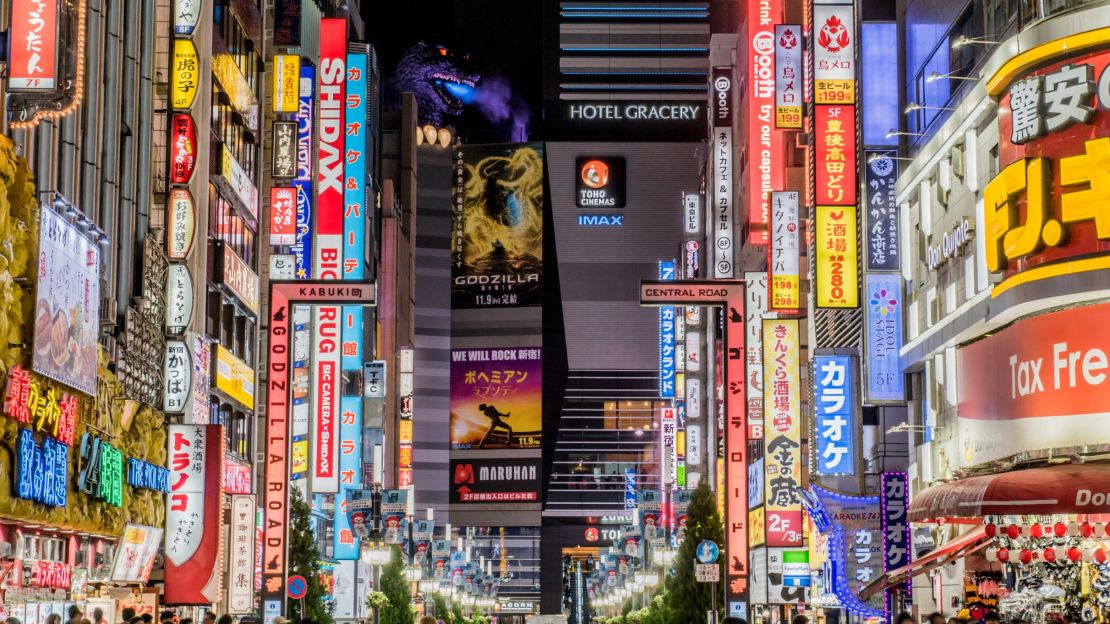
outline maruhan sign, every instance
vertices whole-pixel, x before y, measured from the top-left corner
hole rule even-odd
[[[688,121],[698,120],[704,113],[704,106],[699,104],[655,103],[601,104],[581,103],[583,104],[570,104],[568,110],[570,119],[576,121],[607,120]]]

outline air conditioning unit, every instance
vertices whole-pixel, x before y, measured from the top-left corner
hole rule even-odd
[[[13,548],[11,543],[6,541],[0,540],[0,559],[7,558],[12,556]]]

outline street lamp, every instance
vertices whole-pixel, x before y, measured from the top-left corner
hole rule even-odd
[[[925,83],[931,83],[943,79],[955,80],[972,81],[977,82],[979,79],[975,77],[960,76],[952,73],[940,74],[933,70],[926,79]]]
[[[950,111],[954,110],[952,107],[942,107],[925,105],[914,102],[909,102],[903,111],[906,115],[918,110],[927,110]]]
[[[906,132],[899,131],[895,129],[890,129],[886,134],[886,138],[892,138],[896,136],[912,136],[919,137],[928,136],[922,133]]]
[[[969,45],[997,45],[1002,42],[986,39],[988,38],[982,37],[971,38],[961,35],[952,41],[951,48],[954,50]]]

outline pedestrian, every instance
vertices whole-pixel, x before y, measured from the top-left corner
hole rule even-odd
[[[204,624],[216,624],[216,616],[214,611],[209,610],[204,614],[202,622]]]
[[[1000,615],[995,611],[989,611],[984,617],[984,624],[1001,624]]]
[[[83,619],[83,615],[79,607],[75,604],[69,607],[68,612],[68,620],[69,624],[79,624],[81,619]]]
[[[940,612],[934,612],[928,616],[928,624],[946,624],[946,619],[944,615]]]
[[[904,612],[899,613],[896,619],[896,624],[916,624],[913,617],[910,613],[902,611]]]
[[[136,616],[131,618],[128,624],[145,624],[142,617],[140,616]]]
[[[93,612],[93,624],[105,624],[104,612],[100,607],[96,607]]]
[[[18,618],[14,617],[8,617],[4,622],[4,624],[21,624],[20,620]]]
[[[176,614],[170,610],[164,610],[160,615],[160,624],[172,624],[176,618]]]
[[[128,607],[124,607],[121,612],[121,624],[129,624],[131,620],[135,617],[135,612],[134,608]]]
[[[235,618],[228,614],[223,614],[218,620],[217,624],[235,624]]]
[[[153,613],[144,613],[140,616],[143,624],[153,624],[154,618]]]
[[[57,613],[51,613],[46,620],[46,624],[61,624],[61,615]]]
[[[792,619],[792,624],[808,624],[809,622],[808,618],[802,614],[796,614]]]

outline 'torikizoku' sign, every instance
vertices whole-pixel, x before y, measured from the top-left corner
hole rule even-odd
[[[989,337],[957,350],[959,438],[963,465],[968,466],[1028,453],[1044,454],[1051,450],[1110,442],[1110,431],[1105,427],[1106,393],[1110,388],[1110,327],[1106,322],[1110,304],[1100,304],[1060,311],[1022,320]]]
[[[320,279],[341,279],[344,215],[344,118],[347,38],[346,21],[340,18],[323,18],[320,27],[320,66],[318,72],[318,153],[315,276]]]

